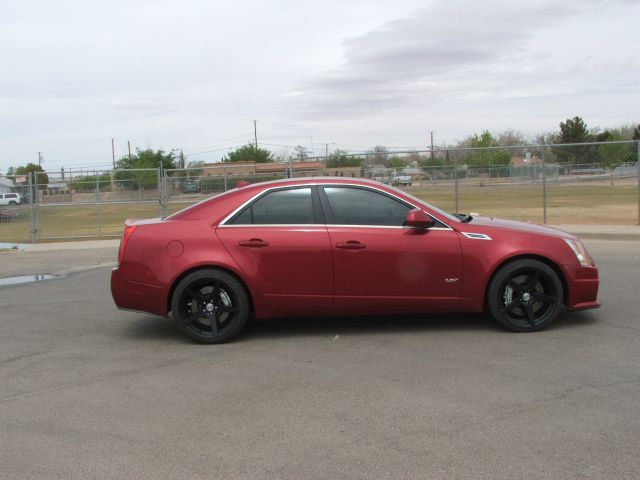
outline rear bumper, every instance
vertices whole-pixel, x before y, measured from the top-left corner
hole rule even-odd
[[[597,300],[599,285],[598,271],[596,267],[565,266],[565,271],[567,275],[567,284],[568,288],[567,297],[567,310],[579,310],[597,308],[600,306]]]
[[[164,290],[161,286],[147,283],[129,280],[123,268],[119,267],[115,267],[112,271],[111,278],[111,291],[114,302],[119,309],[146,312],[164,316],[168,316],[168,310],[164,294]]]

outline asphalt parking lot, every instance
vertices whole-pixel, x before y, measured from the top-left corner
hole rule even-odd
[[[586,241],[601,271],[601,309],[563,315],[550,329],[534,334],[510,334],[478,314],[383,318],[300,319],[253,322],[239,340],[223,346],[193,345],[168,319],[116,310],[109,294],[109,267],[117,255],[114,247],[74,252],[0,252],[1,276],[64,272],[62,279],[0,289],[0,479],[49,478],[337,478],[636,479],[640,474],[640,286],[640,241]]]

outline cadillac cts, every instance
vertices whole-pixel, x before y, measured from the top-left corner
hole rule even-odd
[[[173,317],[188,336],[202,343],[225,342],[239,333],[250,316],[260,319],[271,317],[325,315],[374,315],[455,311],[466,312],[486,312],[506,328],[518,332],[538,331],[551,323],[563,309],[574,310],[597,308],[598,272],[589,253],[574,235],[547,227],[490,218],[451,215],[400,190],[374,181],[332,178],[306,178],[243,185],[161,219],[126,221],[118,257],[118,266],[112,271],[111,290],[117,307]]]

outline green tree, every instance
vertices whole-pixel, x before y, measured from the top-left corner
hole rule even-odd
[[[596,136],[589,132],[586,124],[582,118],[577,116],[559,124],[560,131],[554,137],[554,144],[576,144],[593,142]],[[591,145],[564,145],[553,148],[553,152],[561,162],[574,164],[585,163],[589,163],[597,160],[597,153]]]
[[[77,192],[91,192],[95,191],[98,184],[101,191],[110,191],[111,183],[111,178],[110,173],[104,173],[97,175],[90,175],[78,177],[74,177],[72,182],[68,184],[69,188]]]
[[[143,149],[137,148],[135,155],[130,156],[124,156],[116,162],[116,168],[121,169],[156,169],[162,167],[164,169],[173,169],[177,168],[177,156],[175,151],[165,152],[162,150]]]
[[[222,158],[222,162],[245,162],[266,163],[274,161],[272,153],[268,150],[257,147],[253,144],[247,144],[232,151]]]
[[[24,175],[28,175],[31,173],[35,173],[35,182],[37,182],[38,188],[42,190],[46,188],[49,182],[49,178],[41,166],[29,162],[26,166],[22,166],[15,169],[15,175],[19,176]]]
[[[175,151],[165,152],[163,150],[141,149],[138,148],[135,155],[129,156],[124,156],[116,162],[117,171],[115,177],[119,188],[134,189],[150,189],[157,188],[158,184],[158,176],[157,169],[161,167],[164,169],[174,169],[178,166],[176,162],[177,158]]]
[[[338,149],[329,156],[326,163],[327,168],[354,167],[358,167],[362,166],[364,160],[361,156],[351,155],[346,151],[340,150]]]
[[[634,153],[633,148],[630,149],[628,143],[610,143],[613,142],[625,141],[619,134],[606,131],[596,136],[596,141],[605,143],[596,146],[596,150],[600,163],[612,170],[624,162],[632,162],[636,160]]]
[[[484,130],[481,134],[474,134],[469,143],[469,147],[480,149],[472,151],[466,160],[467,164],[474,166],[501,165],[509,164],[511,160],[511,155],[507,151],[498,149],[490,148],[499,146],[497,140],[488,130]]]
[[[387,162],[387,166],[391,168],[399,169],[403,168],[407,166],[407,162],[401,157],[397,156],[393,156],[389,158]]]

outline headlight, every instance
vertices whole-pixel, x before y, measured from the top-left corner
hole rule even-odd
[[[596,266],[592,258],[584,246],[578,241],[564,239],[564,240],[574,253],[577,259],[581,266]]]

